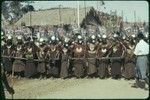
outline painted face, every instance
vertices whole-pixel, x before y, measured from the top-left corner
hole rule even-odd
[[[39,42],[35,42],[35,45],[39,47],[40,43]]]
[[[95,45],[90,43],[89,46],[90,50],[93,51],[95,47]]]
[[[133,40],[134,43],[136,43],[136,40]]]
[[[79,41],[80,45],[82,42],[80,39]]]
[[[114,47],[113,50],[115,53],[117,51],[117,47]]]
[[[43,43],[41,42],[38,44],[41,46],[43,46]]]
[[[41,52],[42,56],[44,53],[42,50]]]
[[[65,48],[63,48],[63,52],[66,53],[68,50]]]
[[[123,36],[123,40],[127,39],[125,38],[127,37]]]
[[[96,41],[94,40],[92,40],[93,45]]]
[[[56,46],[55,45],[51,45],[51,50],[54,51],[56,50]]]
[[[52,40],[54,41],[56,38],[55,36],[52,36],[51,39]]]
[[[17,51],[21,50],[21,46],[18,46],[17,49]]]
[[[32,52],[32,48],[28,48],[28,51],[31,52]]]
[[[107,50],[106,49],[102,49],[102,51],[104,54]]]
[[[96,38],[95,35],[92,35],[91,38],[94,39]]]
[[[78,39],[81,39],[82,38],[80,34],[78,37]]]
[[[132,51],[133,50],[135,46],[134,45],[130,45],[129,47]]]
[[[3,42],[2,40],[1,45],[4,46],[5,44],[4,40]]]

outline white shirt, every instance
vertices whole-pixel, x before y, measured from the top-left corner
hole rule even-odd
[[[149,53],[149,44],[144,41],[145,40],[140,40],[137,44],[135,48],[134,54],[137,55],[148,55]]]

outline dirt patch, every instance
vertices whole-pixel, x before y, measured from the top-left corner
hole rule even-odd
[[[62,98],[66,99],[67,98],[71,99],[73,98],[77,99],[78,98],[91,98],[89,99],[96,98],[147,98],[149,93],[150,92],[142,89],[137,89],[131,88],[131,84],[135,83],[134,82],[134,80],[132,80],[128,81],[123,79],[119,80],[106,79],[102,80],[98,78],[88,79],[87,78],[81,79],[77,79],[73,78],[69,79],[63,79],[57,78],[59,79],[48,78],[50,79],[41,79],[43,80],[37,79],[21,79],[18,81],[16,80],[14,84],[15,93],[14,95],[14,99],[26,99],[45,98],[49,98],[53,99],[58,98],[62,99]],[[5,92],[7,98],[11,98],[11,95],[8,94],[8,92]]]

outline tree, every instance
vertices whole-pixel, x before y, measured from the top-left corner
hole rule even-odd
[[[33,3],[31,0],[31,2],[29,1],[3,1],[2,4],[2,13],[5,19],[10,23],[14,23],[19,20],[22,16],[24,14],[28,12],[29,11],[34,11],[34,7],[31,5],[28,4]],[[26,7],[23,7],[22,3],[27,3]]]
[[[22,14],[21,9],[20,9],[22,5],[21,5],[20,1],[6,1],[2,2],[2,13],[4,17],[9,23],[13,23],[17,21],[21,16]]]
[[[31,5],[26,6],[28,7],[28,11],[34,11],[34,7]]]
[[[2,13],[5,19],[8,20],[9,16],[8,12],[9,14],[9,8],[8,10],[9,3],[5,1],[3,2],[2,3]]]
[[[34,7],[30,4],[35,2],[33,1],[21,1],[25,3],[26,3],[25,7],[27,10],[28,11],[34,11]]]
[[[23,9],[21,9],[23,13],[24,14],[30,11],[34,11],[34,7],[31,5],[25,5],[25,6],[21,8]]]

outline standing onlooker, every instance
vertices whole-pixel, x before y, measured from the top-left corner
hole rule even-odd
[[[138,35],[139,41],[136,46],[135,49],[134,53],[137,57],[136,64],[136,82],[132,87],[136,88],[140,87],[141,88],[145,88],[145,81],[148,85],[149,83],[149,79],[146,75],[148,64],[148,60],[147,56],[149,53],[149,44],[144,41],[144,35],[140,32]],[[143,82],[141,81],[144,81],[144,84],[142,84]]]
[[[5,99],[6,99],[4,90],[6,90],[3,88],[7,88],[6,89],[9,93],[10,94],[12,95],[16,92],[14,90],[10,85],[8,81],[5,73],[6,71],[3,66],[3,64],[1,64],[1,69],[0,73],[1,73],[0,77],[1,81],[0,80],[1,90],[0,96],[2,100]]]

